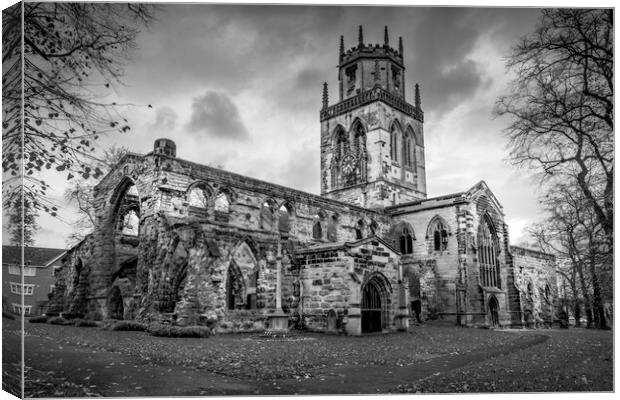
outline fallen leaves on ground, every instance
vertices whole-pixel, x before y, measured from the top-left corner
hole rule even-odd
[[[551,336],[546,342],[499,357],[454,370],[436,374],[416,382],[397,386],[392,392],[408,393],[427,392],[441,393],[464,392],[515,392],[584,391],[613,391],[613,335],[611,331],[605,331],[585,329],[538,331]]]

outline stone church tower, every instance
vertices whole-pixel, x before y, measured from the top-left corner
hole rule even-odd
[[[370,208],[380,208],[426,198],[423,121],[419,88],[416,83],[414,105],[407,102],[405,97],[406,87],[402,36],[397,49],[390,47],[388,28],[384,27],[384,44],[365,44],[361,25],[357,46],[345,51],[343,36],[341,36],[338,68],[339,90],[339,102],[329,107],[327,85],[323,87],[323,105],[320,113],[321,127],[321,194],[327,197]]]

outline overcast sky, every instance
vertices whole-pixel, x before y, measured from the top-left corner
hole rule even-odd
[[[336,103],[339,36],[344,35],[346,49],[356,45],[358,24],[363,26],[366,43],[383,43],[383,26],[389,26],[391,43],[396,45],[399,36],[403,36],[408,100],[412,104],[413,85],[420,83],[425,126],[428,197],[467,190],[480,180],[485,180],[504,208],[513,245],[520,242],[526,226],[540,218],[535,180],[504,162],[507,152],[502,130],[509,121],[491,116],[494,102],[506,89],[509,78],[504,66],[504,58],[519,38],[534,28],[539,16],[538,9],[480,8],[258,6],[175,4],[163,7],[152,27],[140,34],[132,62],[126,67],[125,85],[115,88],[119,103],[152,104],[153,108],[133,107],[125,110],[132,128],[129,134],[111,136],[101,143],[105,146],[117,143],[140,153],[150,152],[154,140],[161,137],[171,138],[177,143],[177,157],[205,164],[220,165],[229,170],[313,193],[319,193],[319,152],[321,92],[324,80],[330,85],[330,104]],[[36,241],[37,246],[63,247],[71,225],[42,215]],[[61,197],[66,183],[65,176],[51,177],[56,196]],[[64,216],[69,222],[75,215],[66,209]]]

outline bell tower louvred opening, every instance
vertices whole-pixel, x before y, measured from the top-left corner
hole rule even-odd
[[[365,29],[360,25],[357,34],[357,45],[347,50],[344,36],[340,36],[339,47],[338,82],[338,103],[329,106],[327,83],[323,84],[321,112],[321,193],[329,197],[371,208],[382,207],[426,198],[426,186],[423,133],[423,113],[421,108],[420,89],[418,85],[414,87],[415,105],[407,103],[403,39],[399,36],[397,49],[390,46],[390,32],[388,26],[384,27],[382,44],[370,44],[365,42]],[[393,127],[398,127],[398,137],[394,137]]]

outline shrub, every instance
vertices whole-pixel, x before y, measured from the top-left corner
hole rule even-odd
[[[5,318],[12,320],[15,320],[15,316],[6,311],[3,310],[2,313],[2,317]]]
[[[73,321],[69,320],[64,319],[66,318],[60,317],[53,317],[46,321],[50,324],[59,325],[72,325],[73,323]]]
[[[32,323],[46,323],[47,321],[47,317],[43,315],[39,316],[36,316],[29,319],[29,322]]]
[[[205,326],[188,326],[184,327],[168,325],[154,323],[148,326],[148,331],[151,335],[155,336],[168,337],[186,337],[201,338],[208,337],[212,335],[211,329]]]
[[[127,320],[123,320],[113,323],[109,328],[110,330],[117,331],[143,331],[147,330],[147,326],[143,323],[135,321]]]
[[[94,327],[98,326],[97,322],[92,320],[80,319],[75,322],[75,326],[78,327]]]

